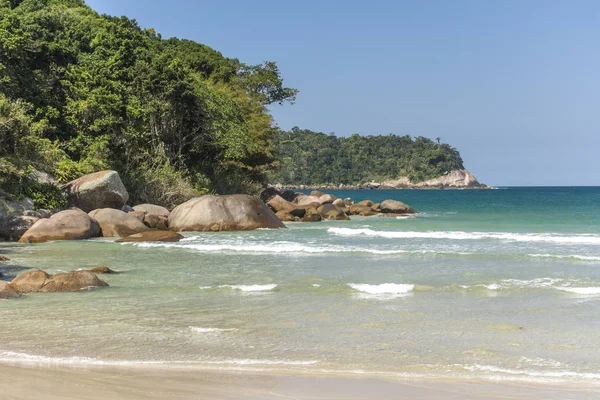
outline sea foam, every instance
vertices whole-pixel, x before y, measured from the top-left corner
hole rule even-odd
[[[348,286],[359,292],[360,297],[364,298],[385,299],[390,299],[405,296],[412,292],[415,288],[415,284],[398,284],[394,283],[372,284],[348,283]]]
[[[270,291],[274,289],[279,285],[275,284],[265,284],[263,285],[221,285],[218,287],[225,288],[230,288],[235,290],[239,290],[245,292],[253,292]]]
[[[522,233],[500,232],[475,232],[453,231],[379,231],[367,228],[355,229],[357,228],[329,228],[328,232],[335,235],[344,236],[360,236],[377,237],[393,239],[435,239],[458,240],[500,240],[522,242],[541,242],[561,244],[600,244],[600,235],[580,234],[565,235],[553,233]]]

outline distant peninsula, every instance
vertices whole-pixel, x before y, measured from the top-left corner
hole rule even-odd
[[[300,129],[296,127],[288,131],[280,131],[275,145],[278,166],[268,174],[269,183],[274,187],[286,189],[443,189],[489,188],[481,184],[473,174],[466,170],[458,150],[446,143],[441,143],[440,137],[435,140],[424,137],[412,137],[408,135],[372,135],[364,136],[356,134],[346,137]]]

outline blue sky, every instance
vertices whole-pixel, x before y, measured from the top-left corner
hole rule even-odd
[[[600,185],[600,1],[507,0],[369,1],[283,1],[107,0],[86,0],[98,12],[135,18],[142,27],[153,27],[165,37],[181,37],[207,44],[226,55],[251,64],[269,60],[277,61],[287,85],[301,90],[295,105],[271,108],[279,127],[288,129],[294,126],[346,136],[352,134],[409,134],[413,136],[439,137],[459,149],[467,167],[483,182],[494,185]]]

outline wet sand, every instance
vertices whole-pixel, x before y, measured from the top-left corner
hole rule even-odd
[[[181,399],[272,400],[290,399],[303,400],[346,399],[350,400],[369,399],[421,399],[425,400],[448,399],[600,399],[600,388],[589,388],[560,385],[543,385],[470,381],[388,380],[337,376],[281,375],[269,373],[256,373],[150,368],[87,368],[9,365],[0,365],[0,400],[28,400],[33,399],[56,400],[154,399]]]

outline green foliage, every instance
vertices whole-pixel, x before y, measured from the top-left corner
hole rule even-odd
[[[96,14],[81,0],[0,0],[0,155],[21,169],[29,166],[52,173],[61,183],[101,169],[116,169],[128,185],[132,201],[159,201],[172,205],[194,194],[210,191],[230,192],[244,188],[251,190],[264,181],[264,172],[274,160],[275,129],[266,105],[294,101],[297,90],[285,88],[276,63],[268,62],[258,65],[248,65],[226,57],[207,46],[187,40],[172,39],[164,40],[153,29],[141,29],[135,20]]]
[[[280,161],[278,168],[269,174],[269,182],[294,185],[351,184],[358,184],[374,180],[396,179],[407,176],[414,183],[440,176],[450,171],[464,168],[462,160],[457,150],[447,144],[436,143],[429,138],[392,135],[362,136],[355,134],[346,138],[295,128],[288,132],[280,131],[277,139],[276,154]]]
[[[67,200],[61,189],[56,185],[49,183],[44,183],[33,180],[28,181],[23,190],[23,194],[28,197],[33,201],[35,209],[46,209],[51,210],[62,209],[67,206]]]

